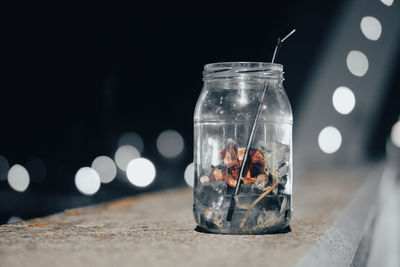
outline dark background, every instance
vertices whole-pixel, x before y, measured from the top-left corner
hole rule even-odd
[[[109,4],[89,3],[71,6],[49,4],[41,7],[22,6],[1,8],[0,91],[1,136],[0,141],[0,154],[6,156],[11,166],[17,163],[24,165],[32,156],[41,158],[46,164],[47,176],[41,183],[32,183],[24,194],[13,191],[5,181],[0,181],[0,224],[10,216],[29,218],[54,212],[67,208],[94,203],[127,195],[174,186],[184,186],[183,171],[192,160],[193,134],[192,118],[195,104],[202,86],[202,68],[206,63],[226,61],[270,61],[277,37],[282,37],[295,27],[298,31],[283,47],[277,61],[284,65],[286,90],[295,114],[307,78],[336,15],[344,1],[278,1],[242,2],[238,4],[228,1],[212,2],[162,3],[150,2],[146,5],[116,6]],[[88,166],[97,155],[114,156],[119,135],[127,131],[136,131],[144,140],[144,156],[152,159],[159,173],[154,184],[147,189],[138,189],[117,179],[103,187],[92,197],[80,195],[74,184],[74,176],[79,167]],[[390,92],[386,98],[387,104],[380,114],[382,119],[370,147],[371,157],[378,158],[383,155],[385,141],[391,126],[397,120],[400,80],[397,75],[400,66],[398,62],[390,81]],[[163,159],[158,153],[155,145],[158,134],[165,129],[174,129],[181,133],[186,143],[182,156],[172,160]],[[15,207],[11,213],[7,205]]]

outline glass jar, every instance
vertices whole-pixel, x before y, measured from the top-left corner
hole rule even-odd
[[[194,160],[195,172],[193,213],[198,226],[209,232],[235,234],[249,234],[272,233],[286,228],[289,224],[291,213],[292,175],[292,113],[290,103],[282,85],[283,79],[283,65],[260,62],[228,62],[208,64],[204,66],[204,85],[196,106],[194,116]],[[234,197],[235,204],[232,219],[228,222],[227,214],[235,189],[249,136],[258,107],[264,86],[267,87],[263,102],[260,116],[249,152],[238,194]]]

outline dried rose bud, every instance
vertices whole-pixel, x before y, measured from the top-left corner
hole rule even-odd
[[[203,183],[209,182],[210,180],[208,176],[203,176],[201,177],[200,178],[200,182]]]

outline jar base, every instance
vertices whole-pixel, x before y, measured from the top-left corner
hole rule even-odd
[[[235,209],[231,221],[227,221],[226,217],[230,202],[230,195],[222,195],[216,199],[218,205],[209,202],[203,203],[198,199],[195,198],[193,209],[195,221],[200,228],[211,233],[228,234],[269,234],[281,231],[289,226],[291,215],[291,196],[286,194],[276,195],[271,195],[267,196],[257,203],[253,208],[249,210],[251,203],[258,198],[259,194],[239,194],[235,199]]]
[[[289,224],[285,226],[286,227],[275,230],[270,229],[270,230],[261,231],[257,232],[244,232],[246,231],[240,232],[231,232],[220,230],[222,231],[212,230],[210,231],[197,225],[195,229],[193,229],[197,232],[208,234],[213,234],[232,235],[260,235],[279,234],[283,234],[291,232],[291,228]]]

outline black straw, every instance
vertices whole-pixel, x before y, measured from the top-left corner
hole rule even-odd
[[[266,91],[267,91],[268,87],[267,83],[264,83],[264,86],[258,107],[258,109],[256,113],[253,121],[254,121],[247,144],[243,159],[240,170],[234,194],[232,194],[231,201],[226,220],[231,221],[233,214],[233,213],[235,206],[235,201],[234,197],[238,194],[243,174],[247,160],[250,149],[251,144],[254,138],[255,130],[257,127],[258,122],[261,114],[262,105]]]
[[[235,189],[234,193],[232,195],[226,219],[227,221],[231,221],[235,207],[235,197],[239,192],[241,182],[250,149],[250,147],[253,141],[256,128],[260,117],[263,104],[265,95],[269,87],[266,82],[264,84],[257,111],[254,117],[252,128],[249,137],[246,147],[243,160],[240,169],[239,175]],[[281,40],[280,38],[277,38],[277,43],[273,54],[272,61],[273,64],[277,56],[282,43],[284,41],[291,35],[295,32],[295,28]]]
[[[276,58],[278,54],[282,43],[280,39],[281,38],[277,38],[277,42],[275,48],[271,62],[274,63],[275,59]]]

